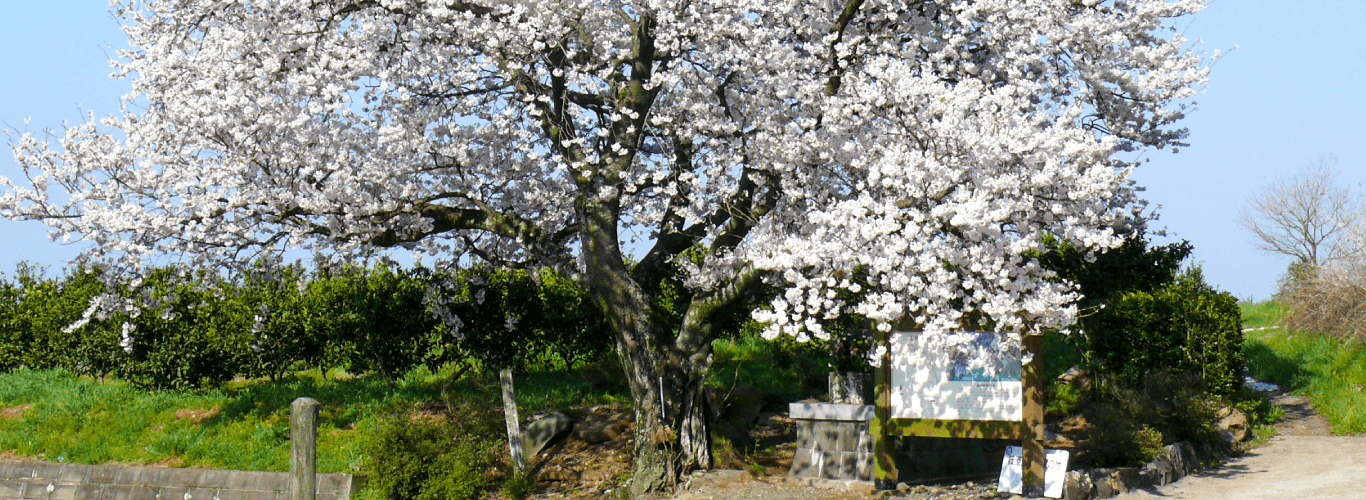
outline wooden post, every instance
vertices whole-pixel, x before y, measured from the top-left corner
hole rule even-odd
[[[870,430],[874,440],[874,487],[879,490],[889,490],[895,488],[899,475],[894,458],[894,443],[890,434],[891,401],[891,367],[890,334],[874,328],[874,345],[882,347],[883,353],[879,363],[875,368],[874,375],[875,392],[874,396],[875,414]]]
[[[514,391],[512,373],[511,369],[505,368],[500,370],[500,379],[510,453],[517,470],[522,471],[526,466],[520,434],[520,428],[518,412]]]
[[[317,423],[321,403],[311,398],[299,397],[291,403],[291,455],[289,481],[290,500],[316,500],[316,453]]]
[[[1023,461],[1022,466],[1023,494],[1028,497],[1041,497],[1044,489],[1044,477],[1046,461],[1043,441],[1045,441],[1043,391],[1043,336],[1038,334],[1026,334],[1023,339],[1024,356],[1030,360],[1022,368],[1024,438],[1022,440]]]

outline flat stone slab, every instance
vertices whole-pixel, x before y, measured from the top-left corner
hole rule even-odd
[[[825,420],[840,421],[871,421],[875,415],[875,407],[871,405],[837,404],[828,403],[789,403],[789,417],[793,419]]]

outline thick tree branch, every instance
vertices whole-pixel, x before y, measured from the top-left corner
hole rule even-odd
[[[853,56],[840,57],[838,53],[838,46],[843,40],[844,32],[863,4],[865,0],[848,0],[831,30],[835,35],[834,39],[830,42],[829,49],[831,53],[830,72],[825,88],[826,95],[833,95],[838,92],[841,82],[843,71],[840,63]]]
[[[712,341],[718,333],[713,327],[714,319],[731,307],[739,306],[750,293],[760,285],[766,272],[747,265],[726,284],[712,291],[695,295],[683,319],[683,323],[674,342],[674,348],[688,355],[703,353],[701,346]]]

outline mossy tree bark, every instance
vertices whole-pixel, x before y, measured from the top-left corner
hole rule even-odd
[[[725,285],[709,291],[684,292],[686,305],[681,316],[663,309],[657,299],[665,283],[673,279],[671,258],[698,242],[693,238],[664,238],[637,264],[629,267],[621,253],[617,232],[619,211],[609,203],[585,202],[581,207],[584,224],[583,255],[586,268],[580,280],[613,327],[617,349],[635,405],[636,427],[631,492],[636,495],[676,484],[679,477],[695,469],[713,467],[708,403],[705,392],[705,379],[712,360],[712,341],[717,337],[716,320],[742,306],[748,293],[761,285],[761,272],[746,268]]]

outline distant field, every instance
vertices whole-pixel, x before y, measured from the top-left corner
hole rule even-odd
[[[1239,304],[1241,309],[1243,324],[1244,328],[1260,328],[1278,326],[1281,318],[1288,312],[1288,308],[1282,303],[1275,301],[1263,301],[1265,302],[1251,303],[1243,302]]]
[[[1331,422],[1335,434],[1366,434],[1366,345],[1348,342],[1309,332],[1288,332],[1277,323],[1287,312],[1285,305],[1272,301],[1254,304],[1242,303],[1244,327],[1252,330],[1245,333],[1244,349],[1250,374],[1257,379],[1278,384],[1288,391],[1309,396],[1319,411]]]
[[[117,381],[102,382],[55,370],[22,370],[0,376],[0,406],[23,409],[21,418],[0,419],[0,449],[50,461],[90,463],[157,463],[165,465],[279,471],[289,469],[289,404],[296,396],[309,396],[322,401],[317,464],[321,472],[348,472],[358,470],[362,453],[359,432],[372,424],[376,409],[421,399],[428,392],[419,386],[407,385],[391,390],[372,380],[320,383],[312,378],[299,378],[281,382],[244,384],[219,390],[195,392],[166,391],[150,392],[129,387]]]

